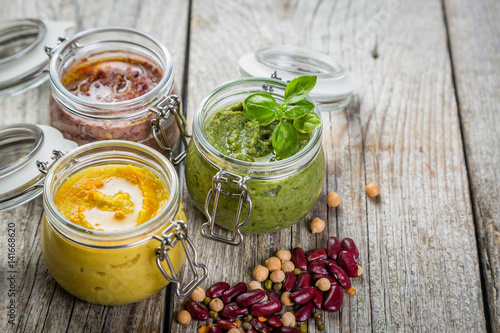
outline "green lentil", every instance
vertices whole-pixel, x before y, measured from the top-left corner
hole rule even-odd
[[[250,322],[253,318],[253,316],[251,315],[247,315],[244,320],[246,322]]]
[[[323,314],[321,312],[317,312],[313,315],[316,321],[317,320],[321,320],[323,318]]]
[[[253,329],[253,325],[248,322],[244,322],[242,325],[243,329],[246,331]]]
[[[214,311],[210,311],[209,313],[210,317],[213,317],[211,318],[217,319],[218,317],[218,312]]]
[[[294,274],[297,275],[301,274],[302,272],[299,268],[295,268],[293,271]]]
[[[273,285],[273,289],[278,292],[279,291],[282,289],[282,283],[277,283]]]
[[[205,306],[208,306],[211,301],[211,298],[207,297],[206,296],[203,302]]]
[[[320,331],[324,331],[325,330],[325,326],[323,322],[318,320],[317,322],[316,320],[316,325],[318,330]]]
[[[273,284],[271,280],[266,280],[265,283],[265,289],[269,290],[272,289]]]
[[[301,333],[307,333],[307,324],[303,323],[301,325],[300,323],[299,329]]]

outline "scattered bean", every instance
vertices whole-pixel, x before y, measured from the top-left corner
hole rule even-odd
[[[283,282],[285,278],[285,273],[280,269],[274,271],[270,274],[270,278],[272,282],[276,283]]]
[[[227,332],[230,333],[240,333],[240,330],[237,328],[232,328]]]
[[[291,293],[288,291],[286,291],[282,293],[280,300],[282,304],[286,306],[290,306],[294,305],[294,304],[291,299],[290,296]]]
[[[265,289],[270,290],[268,289],[272,289],[272,281],[270,280],[266,280],[264,286],[265,284]]]
[[[310,261],[308,267],[311,272],[321,274],[325,274],[325,275],[329,274],[327,267],[329,263],[334,262],[334,261],[330,259],[328,260],[316,260]]]
[[[323,314],[320,312],[315,312],[313,316],[315,320],[321,320],[323,318]]]
[[[198,303],[192,300],[188,300],[185,305],[185,309],[191,314],[192,318],[199,320],[207,320],[209,317],[209,311]]]
[[[215,325],[213,326],[209,329],[208,333],[223,333],[222,329],[219,326]]]
[[[177,321],[181,324],[186,325],[190,322],[192,318],[190,313],[186,310],[181,310],[177,315]]]
[[[312,275],[312,277],[313,281],[318,282],[316,281],[322,278],[323,278],[327,279],[330,283],[331,284],[339,284],[337,280],[333,277],[329,275],[324,274],[320,274],[316,273]]]
[[[285,261],[283,261],[281,267],[282,271],[286,273],[291,272],[295,269],[295,265],[291,261],[287,260]]]
[[[319,290],[323,291],[327,291],[331,288],[331,284],[329,280],[326,278],[320,278],[320,279],[316,281],[315,285]]]
[[[198,286],[198,287],[194,288],[196,289],[191,293],[190,297],[193,301],[202,303],[206,297],[205,290]]]
[[[284,327],[295,327],[296,323],[296,319],[294,314],[291,312],[285,312],[282,316],[282,323]]]
[[[218,316],[218,312],[214,311],[210,311],[209,314],[211,318],[216,319],[217,319],[219,315]]]
[[[282,283],[275,283],[273,286],[273,290],[278,292],[279,291],[282,289]]]
[[[311,317],[314,307],[313,303],[310,301],[300,307],[295,313],[295,317],[298,322],[304,322],[308,320]]]
[[[278,252],[277,250],[276,257],[283,261],[290,261],[291,259],[291,252],[287,250],[279,250]]]
[[[249,314],[248,308],[246,307],[240,307],[236,302],[232,302],[227,304],[226,304],[220,313],[221,317],[228,319],[234,319],[240,316],[245,316]]]
[[[342,249],[349,252],[355,260],[356,259],[359,257],[359,252],[356,246],[354,241],[350,238],[344,238],[341,243]]]
[[[207,306],[208,306],[211,301],[211,298],[207,297],[205,297],[205,299],[203,301],[204,305]]]
[[[308,261],[318,260],[327,258],[327,253],[325,249],[323,248],[319,248],[321,249],[317,249],[309,251],[306,256]]]
[[[252,305],[250,309],[250,313],[255,317],[256,316],[267,316],[275,313],[281,311],[282,305],[280,301],[273,300],[269,300],[268,302],[261,304],[256,304]]]
[[[257,290],[250,291],[242,294],[236,297],[236,303],[241,307],[247,307],[251,305],[255,304],[261,301],[266,295],[264,291],[260,289],[255,289]]]
[[[297,278],[297,277],[294,273],[290,272],[285,274],[285,278],[283,282],[283,290],[288,291],[290,291],[294,289]]]
[[[221,298],[223,302],[227,304],[234,300],[237,296],[247,291],[247,287],[245,283],[241,282],[228,289],[223,292]]]
[[[271,326],[276,328],[282,326],[281,319],[278,315],[273,315],[268,318],[267,319],[267,323]]]
[[[267,268],[268,268],[270,272],[281,269],[281,261],[279,258],[275,257],[271,257],[265,261],[265,264]]]
[[[313,234],[320,233],[325,229],[325,225],[326,225],[325,221],[317,217],[315,217],[310,223],[310,227],[311,231]]]
[[[217,322],[217,326],[218,326],[224,330],[228,330],[232,328],[237,328],[237,324],[234,322],[228,320],[222,319]]]
[[[260,265],[259,265],[255,267],[253,271],[253,276],[255,280],[261,282],[266,280],[269,274],[269,270],[267,267]]]
[[[365,187],[366,194],[370,197],[374,197],[378,195],[380,193],[380,189],[378,185],[374,183],[367,183]]]
[[[230,288],[230,286],[228,283],[224,282],[219,282],[217,283],[216,283],[206,290],[206,296],[210,297],[211,298],[217,298],[221,296],[224,291]]]
[[[307,324],[303,323],[301,325],[300,323],[299,329],[300,333],[307,333]]]
[[[295,268],[293,271],[294,274],[297,275],[301,274],[302,272],[303,271],[298,268]]]
[[[248,285],[248,290],[250,291],[258,289],[263,289],[261,283],[262,282],[257,281],[253,280],[255,281],[251,281]]]
[[[265,323],[264,322],[260,322],[257,318],[253,318],[255,319],[252,319],[251,324],[260,332],[268,333],[272,332],[272,328]]]
[[[304,272],[297,276],[297,282],[295,290],[298,290],[305,287],[309,287],[311,284],[311,275],[308,273]]]
[[[211,310],[217,312],[221,311],[223,309],[224,305],[224,304],[221,299],[217,298],[213,298],[209,304],[210,311]]]
[[[301,270],[306,270],[307,268],[307,260],[305,254],[305,253],[301,248],[297,247],[292,250],[292,262],[294,263],[295,267],[300,269]]]
[[[339,311],[343,301],[343,292],[342,287],[335,285],[333,285],[323,302],[323,308],[328,311],[333,312]]]
[[[243,329],[246,331],[248,331],[252,329],[254,327],[248,322],[244,322],[242,325]]]
[[[280,327],[273,330],[273,333],[300,333],[300,330],[296,328],[292,327]]]
[[[279,297],[278,293],[273,290],[267,290],[266,293],[267,297],[268,295],[269,300],[274,300],[279,301],[280,299],[280,295]]]
[[[291,300],[296,304],[300,304],[298,305],[304,304],[311,300],[315,295],[315,293],[311,287],[307,287],[309,288],[303,288],[291,293],[290,296]]]
[[[359,266],[358,264],[358,277],[362,275],[363,274],[363,270],[362,266]]]
[[[351,286],[351,282],[347,274],[340,266],[333,262],[328,263],[328,267],[331,272],[336,278],[338,281],[344,288],[349,289]]]
[[[315,295],[314,296],[312,300],[313,303],[316,308],[321,309],[324,297],[323,292],[319,290],[319,289],[315,287],[311,287],[313,290]]]
[[[250,322],[253,318],[253,316],[249,314],[249,315],[246,316],[244,320],[246,321],[244,322]]]
[[[334,192],[330,192],[327,196],[327,203],[329,207],[338,207],[341,201],[341,197],[338,193]]]
[[[329,257],[334,260],[338,259],[337,258],[337,255],[342,249],[341,241],[336,237],[329,237],[329,238],[327,242],[327,249],[328,257]]]
[[[338,254],[338,258],[337,261],[339,265],[340,266],[344,269],[349,277],[358,277],[358,266],[356,262],[350,252],[346,251],[342,251]]]

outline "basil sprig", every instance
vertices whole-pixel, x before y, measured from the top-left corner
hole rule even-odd
[[[265,93],[256,93],[249,96],[245,99],[243,109],[246,116],[253,123],[263,126],[270,125],[275,119],[279,121],[272,134],[272,145],[277,155],[283,158],[288,158],[296,153],[298,145],[298,136],[297,131],[303,133],[309,133],[321,126],[321,119],[316,113],[311,112],[315,107],[314,103],[310,102],[305,99],[314,87],[317,81],[317,76],[302,76],[294,79],[286,86],[284,97],[284,103],[278,104],[272,95]]]

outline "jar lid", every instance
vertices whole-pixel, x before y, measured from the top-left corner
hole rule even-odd
[[[36,160],[49,161],[53,153],[53,149],[58,149],[64,152],[77,148],[77,144],[69,140],[65,140],[60,132],[56,129],[49,126],[28,124],[15,124],[17,125],[4,126],[0,127],[0,167],[0,211],[16,207],[33,199],[42,193],[45,175],[37,168]]]
[[[36,19],[22,19],[18,20],[13,20],[0,23],[0,97],[15,95],[23,92],[28,89],[39,85],[46,81],[48,77],[48,73],[47,69],[50,59],[45,50],[46,46],[51,47],[56,45],[61,38],[71,32],[74,26],[72,22],[60,21],[43,21]]]
[[[314,75],[318,77],[317,83],[314,89],[311,91],[310,96],[318,105],[321,111],[330,111],[343,109],[349,102],[354,90],[357,86],[357,82],[353,76],[347,72],[341,62],[324,54],[295,46],[285,45],[280,46],[264,48],[254,52],[246,54],[239,58],[239,63],[240,71],[243,76],[264,77],[268,77],[276,72],[275,77],[283,80],[289,81],[296,77],[303,75]]]

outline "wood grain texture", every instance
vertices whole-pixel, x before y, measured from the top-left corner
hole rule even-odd
[[[17,275],[16,280],[16,326],[8,325],[5,311],[0,311],[1,331],[38,332],[113,332],[138,331],[159,332],[164,331],[165,316],[167,309],[164,291],[144,301],[127,306],[109,307],[94,305],[74,298],[57,285],[47,270],[41,256],[40,240],[38,231],[42,214],[42,202],[39,198],[32,202],[13,210],[0,214],[1,227],[0,234],[0,251],[6,254],[7,240],[7,223],[13,221],[16,226]],[[157,0],[97,1],[72,1],[60,0],[54,1],[41,0],[20,2],[12,1],[1,1],[0,20],[30,17],[58,20],[69,20],[75,22],[77,31],[109,25],[133,27],[153,35],[166,45],[173,57],[177,85],[181,88],[183,79],[189,2],[178,0],[161,1]],[[26,92],[21,95],[0,100],[0,125],[19,123],[35,123],[48,124],[48,107],[49,87],[47,83],[40,87]],[[7,256],[0,256],[1,269],[0,296],[2,296],[2,309],[7,303],[6,272]]]
[[[328,164],[323,194],[314,210],[293,228],[275,234],[247,237],[243,246],[234,248],[208,242],[197,232],[204,218],[194,207],[185,191],[186,210],[195,242],[202,250],[201,259],[208,264],[211,274],[204,286],[223,280],[232,284],[251,281],[251,269],[281,248],[300,246],[307,250],[324,246],[329,235],[348,236],[356,240],[361,253],[360,263],[365,269],[364,277],[354,280],[357,296],[347,296],[340,312],[326,315],[327,332],[356,331],[398,332],[402,331],[441,332],[486,331],[475,236],[465,163],[442,9],[439,0],[429,0],[413,3],[394,1],[269,1],[263,2],[194,0],[191,22],[189,90],[188,112],[190,121],[197,105],[208,92],[221,83],[239,77],[237,62],[239,56],[267,45],[290,44],[306,47],[338,57],[360,80],[360,86],[352,103],[344,114],[325,114],[324,142]],[[308,223],[314,215],[328,219],[328,231],[316,236],[309,234]],[[333,189],[343,197],[340,209],[326,209],[325,194]],[[372,200],[364,195],[364,184],[369,181],[379,183],[382,195]],[[195,321],[186,328],[174,323],[172,332],[193,331],[202,324]],[[309,324],[309,332],[317,332],[312,319]],[[184,302],[176,300],[176,313]]]
[[[500,70],[498,66],[500,62],[499,52],[500,46],[500,3],[493,1],[445,1],[445,11],[447,19],[451,50],[464,143],[469,173],[480,258],[485,286],[485,295],[492,332],[500,332],[500,168],[500,132],[497,127],[500,122]]]

